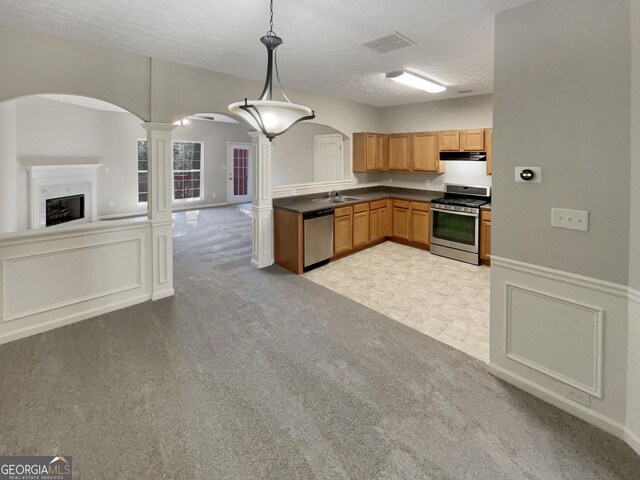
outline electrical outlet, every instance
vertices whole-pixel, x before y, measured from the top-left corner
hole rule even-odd
[[[425,185],[428,186],[430,185],[430,181],[428,178],[425,182]]]
[[[114,207],[114,201],[109,201],[108,205],[110,206],[108,207]]]
[[[106,172],[104,173],[109,173],[110,170],[109,167],[105,167],[104,171]]]
[[[393,183],[393,178],[391,177],[388,178],[388,183]]]
[[[216,197],[216,192],[212,192],[214,193],[211,193],[211,197],[214,198]]]
[[[297,195],[297,190],[291,190],[290,192],[290,196],[294,196]]]
[[[590,400],[590,396],[586,392],[582,391],[570,386],[566,386],[564,396],[568,399],[587,407],[591,406]]]
[[[587,211],[558,208],[552,208],[551,221],[552,227],[582,231],[588,231],[589,227],[589,212]]]

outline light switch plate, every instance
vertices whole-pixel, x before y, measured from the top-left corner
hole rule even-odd
[[[589,212],[587,211],[558,208],[553,207],[551,215],[551,227],[582,231],[589,231]]]
[[[524,166],[520,167],[515,167],[515,181],[523,183],[541,183],[542,177],[541,167],[531,167]],[[534,173],[534,177],[530,180],[525,180],[521,178],[520,173],[526,169],[530,170]]]

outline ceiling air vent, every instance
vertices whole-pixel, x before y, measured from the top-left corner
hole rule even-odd
[[[416,45],[416,43],[397,32],[393,32],[392,34],[365,42],[363,45],[379,53],[386,53],[395,50],[414,45]]]

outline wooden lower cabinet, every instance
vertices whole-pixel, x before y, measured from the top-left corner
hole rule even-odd
[[[353,208],[353,248],[360,248],[369,244],[370,240],[370,220],[369,203],[355,205]]]
[[[410,235],[410,202],[403,200],[397,200],[393,199],[393,224],[392,237],[409,241]]]
[[[274,208],[274,255],[275,263],[295,273],[299,274],[303,274],[304,250],[303,215],[301,213],[278,208]]]
[[[350,206],[346,207],[336,208],[334,212],[334,255],[338,255],[350,252],[353,248],[353,207]]]
[[[481,213],[480,236],[480,257],[483,264],[490,264],[491,244],[491,211],[487,210],[482,210]]]
[[[370,226],[370,242],[373,243],[383,240],[390,236],[389,225],[390,225],[389,216],[390,209],[388,207],[388,202],[387,199],[376,201],[370,203],[370,218],[369,222]]]
[[[430,211],[430,207],[428,203],[424,202],[411,202],[411,219],[410,240],[411,242],[427,246],[429,245],[430,231],[430,217],[429,219]]]

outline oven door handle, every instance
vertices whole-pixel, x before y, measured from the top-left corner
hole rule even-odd
[[[444,213],[448,213],[456,215],[466,216],[473,217],[479,217],[479,213],[470,213],[455,211],[442,209],[435,207],[431,207],[431,211],[432,210]]]

